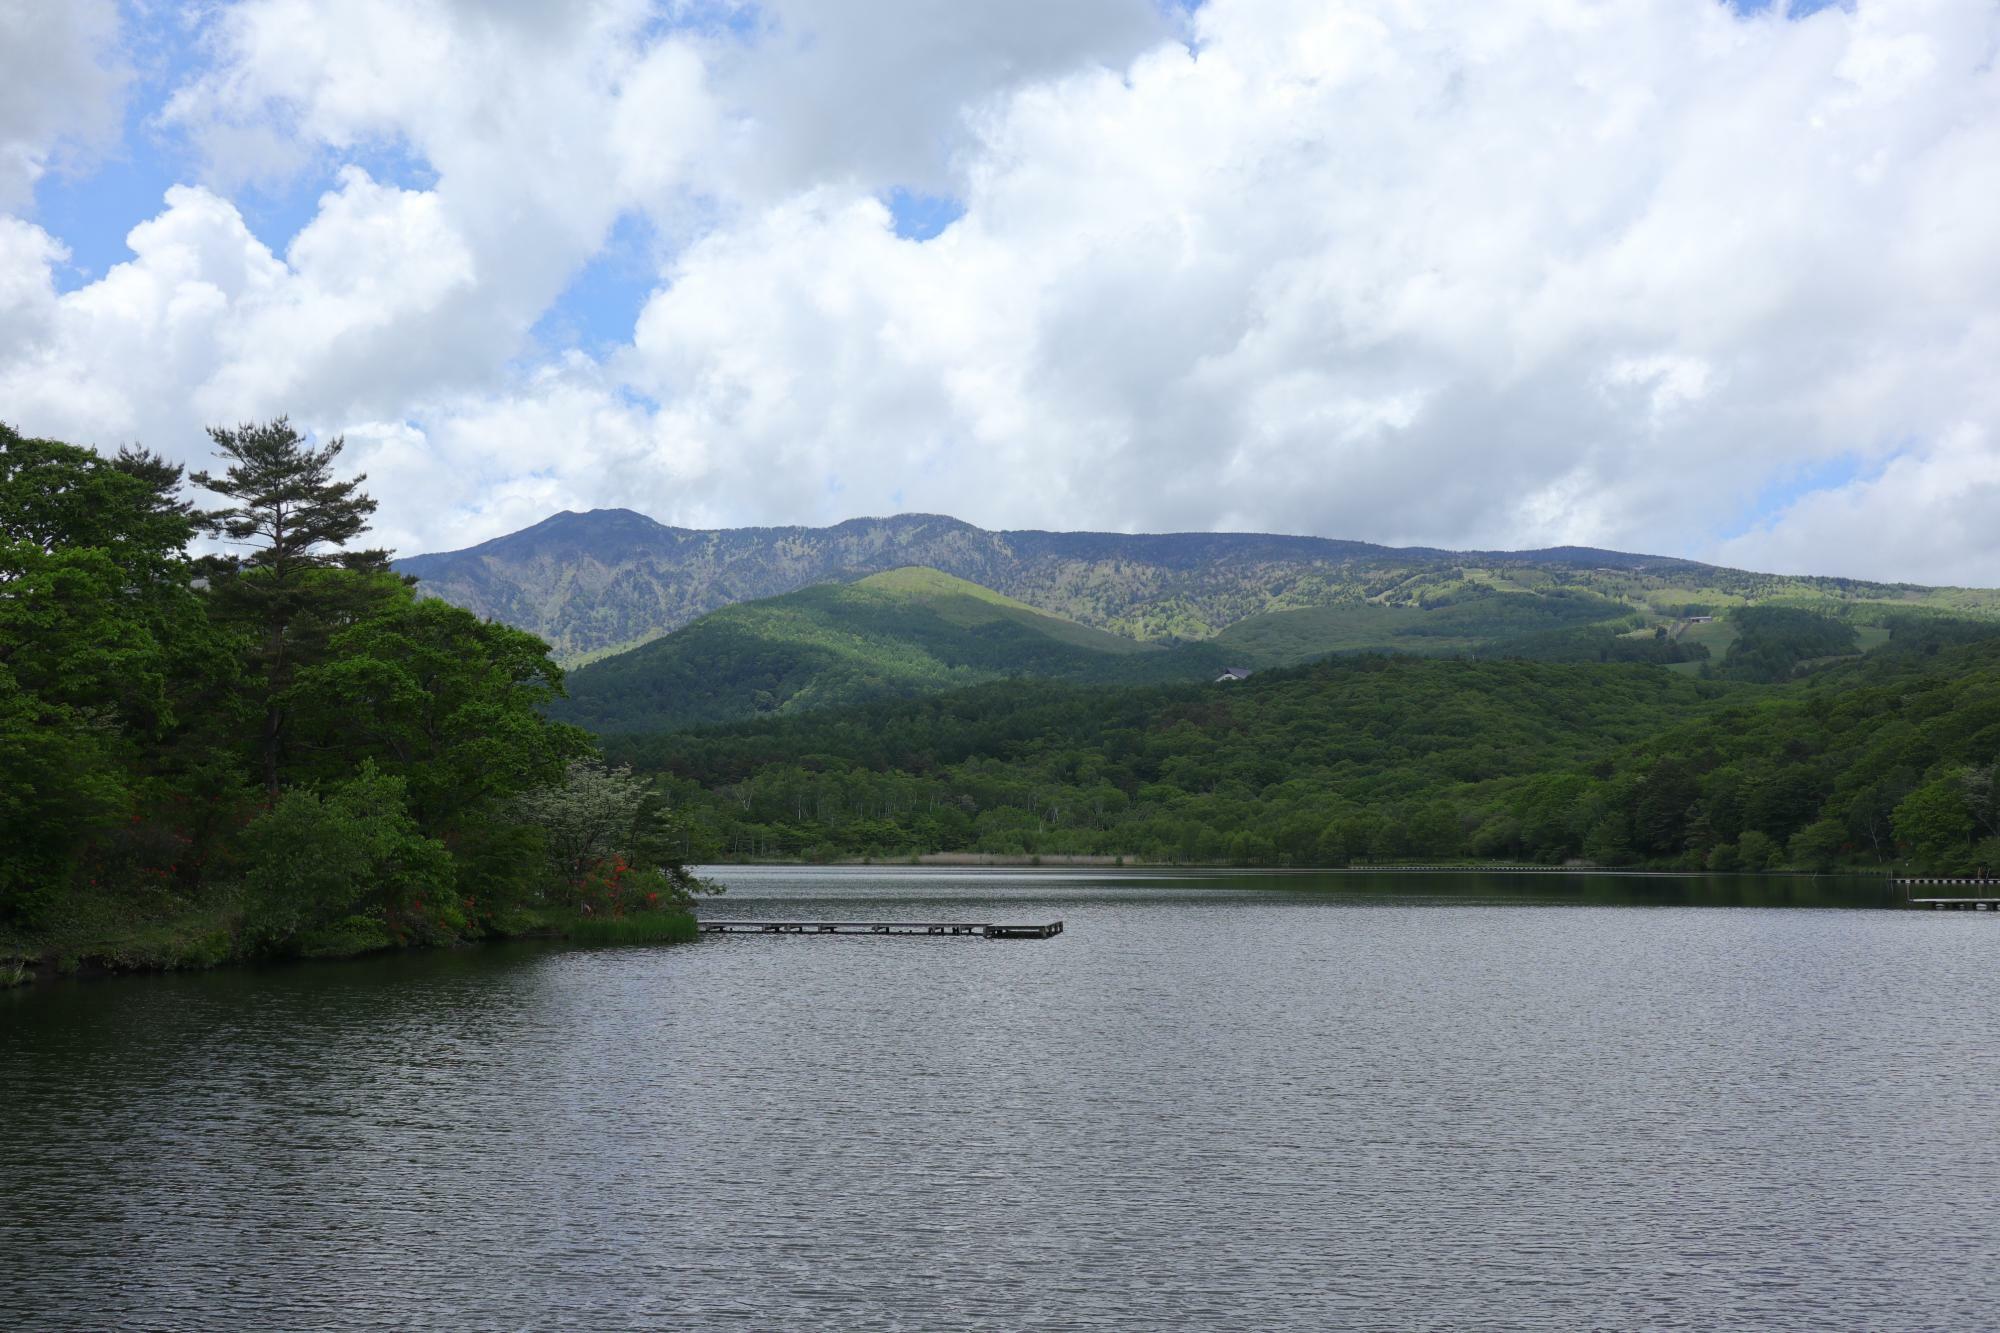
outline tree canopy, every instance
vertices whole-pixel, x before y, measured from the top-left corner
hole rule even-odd
[[[689,883],[648,820],[633,820],[597,851],[617,874],[555,858],[539,825],[519,815],[522,800],[558,801],[594,748],[586,735],[543,716],[564,680],[539,639],[416,594],[379,553],[349,549],[375,505],[354,479],[335,476],[340,441],[314,447],[282,420],[211,432],[230,468],[194,478],[237,503],[205,514],[183,495],[181,469],[143,450],[104,455],[0,427],[0,954],[138,962],[204,961],[260,953],[331,953],[556,926],[567,917],[684,902]],[[202,530],[248,545],[248,555],[194,557],[189,546]]]
[[[1159,860],[1305,866],[1416,858],[1594,864],[1719,871],[1858,866],[1951,872],[2000,867],[2000,816],[1993,777],[2000,752],[2000,641],[1993,627],[1913,617],[1883,651],[1781,686],[1707,681],[1637,664],[1344,657],[1223,687],[1082,688],[1030,681],[681,734],[612,738],[610,750],[671,783],[699,856],[893,856],[936,851],[1120,855]]]

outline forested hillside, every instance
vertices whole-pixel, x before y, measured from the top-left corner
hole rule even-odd
[[[1771,602],[1814,609],[1919,605],[1969,614],[2000,614],[2000,595],[1984,591],[1755,574],[1679,560],[1573,547],[1523,552],[1452,552],[1296,536],[1214,533],[1147,535],[988,530],[934,514],[857,519],[828,528],[678,529],[624,509],[559,514],[531,528],[461,551],[410,557],[396,567],[420,580],[419,591],[537,634],[552,644],[559,661],[572,664],[652,640],[721,607],[907,566],[930,567],[1006,595],[1043,612],[1146,642],[1205,641],[1239,625],[1236,650],[1266,650],[1266,660],[1294,660],[1330,649],[1460,650],[1497,637],[1491,628],[1469,629],[1453,609],[1499,597],[1528,601],[1580,596],[1634,622],[1629,629],[1679,632],[1686,617]],[[1318,620],[1252,626],[1255,616],[1324,608]],[[1575,624],[1565,607],[1552,618],[1507,632]]]
[[[1087,688],[1009,682],[929,698],[681,735],[618,739],[612,748],[662,776],[689,820],[693,856],[889,856],[941,850],[1115,854],[1162,860],[1305,866],[1407,858],[1479,858],[1712,870],[1905,866],[1947,872],[2000,867],[2000,816],[1993,780],[2000,751],[2000,643],[1983,624],[1911,619],[1886,650],[1779,686],[1698,680],[1644,665],[1447,661],[1371,656],[1338,659],[1226,686]]]

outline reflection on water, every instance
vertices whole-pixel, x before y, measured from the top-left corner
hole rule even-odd
[[[729,869],[714,915],[1067,921],[1056,941],[714,937],[683,948],[567,951],[522,945],[329,965],[63,985],[0,997],[0,1322],[19,1327],[578,1326],[915,1328],[1378,1327],[1972,1328],[1989,1325],[1995,1297],[2000,917],[1889,911],[1880,882]]]

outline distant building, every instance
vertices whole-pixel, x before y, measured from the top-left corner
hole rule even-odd
[[[1699,615],[1688,617],[1689,624],[1704,624],[1713,623],[1715,617],[1711,615]]]
[[[1248,679],[1252,674],[1251,670],[1243,668],[1232,668],[1225,669],[1221,675],[1216,678],[1216,683],[1236,682]]]

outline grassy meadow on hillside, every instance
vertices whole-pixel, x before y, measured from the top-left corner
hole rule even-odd
[[[1220,655],[1207,645],[1169,651],[1038,612],[1002,595],[934,570],[909,568],[728,607],[647,645],[576,670],[568,679],[569,700],[554,707],[554,716],[603,732],[657,731],[935,692],[1016,676],[1077,681],[1188,679],[1214,674]]]

